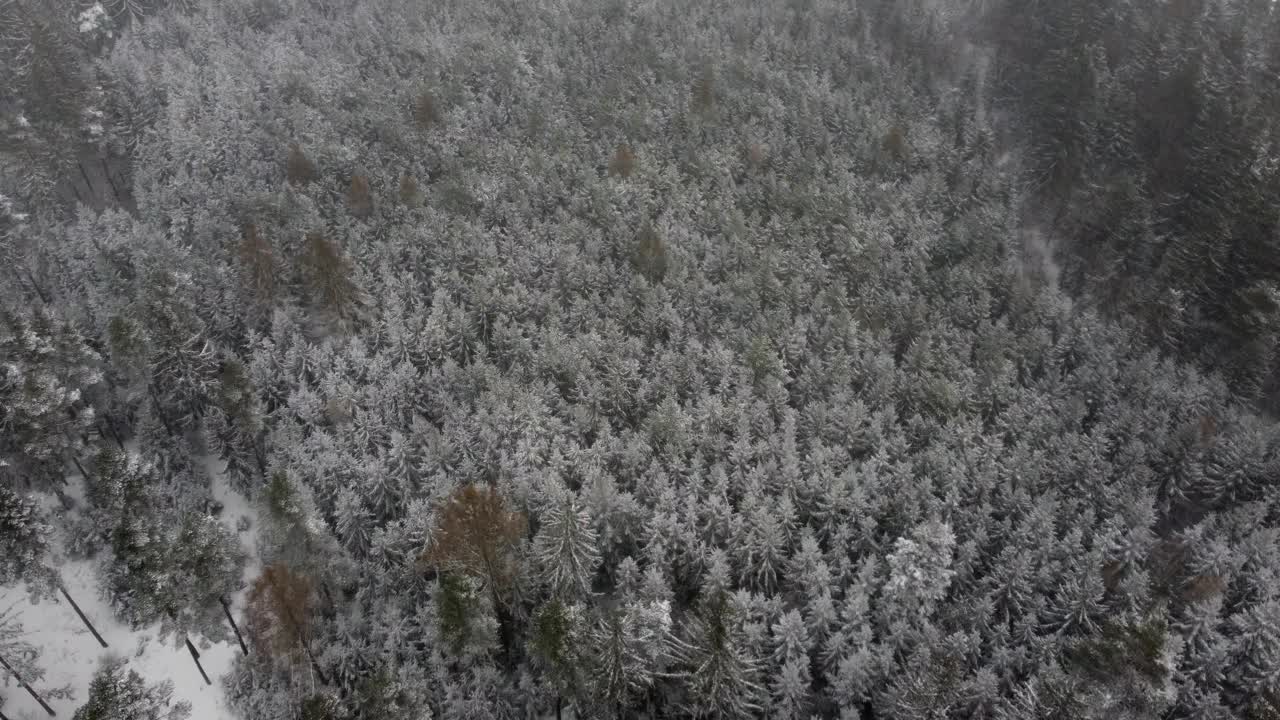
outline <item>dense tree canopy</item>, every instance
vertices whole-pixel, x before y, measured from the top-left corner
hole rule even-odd
[[[39,113],[21,75],[4,88],[3,131],[31,122],[0,154],[24,152],[56,195],[60,165],[38,153],[90,106],[102,116],[96,157],[127,159],[127,192],[61,206],[0,172],[0,255],[11,269],[0,316],[1,547],[21,547],[21,561],[0,565],[8,582],[39,556],[41,530],[24,497],[83,470],[90,508],[71,549],[102,557],[104,589],[124,618],[188,629],[214,625],[217,597],[237,587],[242,559],[226,529],[209,517],[210,481],[198,456],[217,453],[235,487],[262,507],[262,572],[249,594],[254,647],[225,682],[240,717],[366,719],[576,717],[965,718],[1265,718],[1280,712],[1280,432],[1261,408],[1275,375],[1276,89],[1280,13],[1269,2],[741,2],[197,0],[112,14],[111,38],[48,43],[82,73]]]

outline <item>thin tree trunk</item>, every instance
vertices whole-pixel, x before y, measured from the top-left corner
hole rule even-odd
[[[225,598],[221,597],[219,599],[227,619],[235,634],[244,655],[248,656],[249,652],[247,646],[235,621],[230,610],[228,602]]]
[[[79,162],[78,161],[77,166],[89,192],[91,197],[93,196],[94,190],[91,182],[84,168],[83,163]]]
[[[113,436],[122,451],[124,447],[122,440],[123,434],[117,422],[117,419],[114,413],[107,413],[104,415],[107,425],[111,430]],[[108,381],[108,385],[115,391],[116,387],[113,382]]]
[[[309,659],[313,669],[314,670],[322,685],[328,685],[329,683],[326,677],[318,664],[310,647],[310,643],[300,638],[300,641]]]
[[[98,632],[62,584],[59,584],[59,589],[79,617],[102,647],[107,648],[108,644]]]
[[[33,273],[27,269],[26,276],[32,287],[45,305],[51,304],[50,298],[34,277]]]
[[[47,305],[49,304],[49,300],[41,287],[34,280],[32,275],[28,270],[27,275],[27,280],[30,284],[32,289],[41,300],[42,304]],[[21,282],[22,279],[22,275],[15,270],[13,273]]]
[[[122,441],[109,420],[104,422],[100,419],[97,424],[100,434],[105,438],[109,435],[116,443],[121,451],[125,449]]]
[[[510,670],[514,665],[514,658],[512,650],[515,641],[513,624],[514,620],[501,600],[491,580],[490,585],[496,618],[499,625],[499,637],[501,645],[501,653],[504,666]]]
[[[89,475],[79,460],[74,454],[70,454],[71,459],[74,464],[82,475],[82,477],[87,483],[89,479]]]
[[[200,654],[191,642],[189,636],[185,640],[186,646],[190,653],[202,677],[208,686],[212,684],[210,679],[200,663]]]
[[[256,434],[251,439],[252,446],[257,464],[263,477],[266,477],[266,465],[265,454],[262,449],[259,439]]]
[[[20,686],[24,688],[51,717],[56,717],[56,713],[32,687],[24,680],[18,674],[15,669],[8,664],[3,657],[0,657],[0,666],[3,666],[18,682]]]
[[[100,162],[106,179],[112,190],[113,196],[117,203],[121,201],[118,189],[113,179],[112,179],[109,167],[105,158],[100,158]]]
[[[174,436],[175,434],[166,414],[163,410],[157,394],[153,385],[148,382],[148,391],[155,410],[159,418],[170,436]]]

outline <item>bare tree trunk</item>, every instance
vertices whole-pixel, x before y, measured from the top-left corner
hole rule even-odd
[[[100,435],[105,438],[109,435],[116,443],[120,450],[124,451],[124,446],[120,436],[116,433],[115,429],[108,419],[105,423],[100,419],[97,423]]]
[[[18,682],[20,686],[24,688],[51,717],[56,717],[56,713],[32,687],[18,675],[15,669],[6,662],[3,657],[0,657],[0,666],[3,666]]]
[[[82,477],[87,483],[89,479],[89,475],[77,457],[72,453],[70,456],[72,461],[79,471],[81,473]]]
[[[86,626],[97,641],[98,641],[102,648],[107,648],[108,644],[97,631],[78,605],[70,595],[63,585],[60,582],[59,589],[81,620]]]
[[[185,639],[185,643],[202,677],[207,685],[212,685],[211,681],[201,664],[199,658],[200,657],[199,653],[190,640],[189,636]]]
[[[106,158],[100,158],[100,160],[105,177],[113,192],[113,196],[117,203],[121,201],[118,189],[113,179],[112,178]]]
[[[244,655],[248,656],[249,652],[247,646],[235,621],[230,610],[228,602],[225,598],[220,597],[219,601],[223,608],[227,619],[235,634]]]
[[[491,580],[490,583],[495,614],[499,627],[499,637],[501,648],[501,656],[504,666],[508,669],[514,668],[514,656],[513,647],[515,643],[514,625],[514,619],[501,600]]]
[[[266,477],[266,462],[265,455],[256,433],[251,439],[252,448],[254,452],[255,459],[260,470],[261,476]]]
[[[89,192],[92,199],[95,191],[92,186],[92,184],[84,168],[83,163],[77,161],[77,166]]]
[[[72,181],[71,186],[76,199],[79,203],[84,205],[88,205],[90,203],[86,203],[79,189],[78,184]]]
[[[43,304],[47,305],[50,304],[50,299],[45,291],[36,280],[32,272],[29,270],[26,271],[26,279],[39,297]],[[23,279],[17,270],[12,270],[13,274],[20,280]]]

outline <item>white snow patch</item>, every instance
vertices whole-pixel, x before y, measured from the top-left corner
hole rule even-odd
[[[107,14],[105,9],[99,1],[83,11],[77,16],[79,32],[84,33],[93,32],[101,28],[107,18]]]
[[[45,679],[36,685],[36,691],[68,685],[75,691],[72,699],[47,699],[60,718],[68,718],[86,700],[89,683],[103,656],[114,654],[128,659],[128,665],[150,683],[168,680],[174,684],[173,700],[191,702],[191,720],[230,720],[234,717],[225,700],[221,681],[240,650],[233,636],[226,642],[212,642],[193,634],[192,641],[213,684],[206,685],[181,639],[172,637],[163,642],[156,640],[159,624],[135,631],[120,623],[98,589],[95,560],[67,560],[63,556],[61,530],[55,519],[69,516],[53,496],[42,496],[42,504],[55,522],[52,557],[68,592],[110,647],[102,648],[63,597],[31,605],[25,585],[0,588],[0,608],[13,603],[15,615],[24,625],[24,639],[42,650],[38,663],[45,671]],[[248,556],[245,572],[246,585],[230,599],[233,614],[239,616],[244,606],[249,579],[257,575],[261,566],[256,547],[258,520],[256,509],[227,483],[223,467],[215,457],[201,459],[210,474],[212,495],[225,506],[222,519],[238,536]],[[48,717],[29,694],[12,682],[0,688],[5,697],[4,714],[12,720],[42,720]],[[77,475],[70,478],[66,493],[83,503],[83,480]],[[249,517],[249,528],[241,533],[238,528],[239,517]]]

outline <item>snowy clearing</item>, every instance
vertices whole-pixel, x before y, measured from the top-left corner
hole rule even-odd
[[[98,560],[67,560],[63,554],[58,516],[67,514],[50,495],[45,508],[55,527],[55,554],[54,561],[69,593],[109,646],[103,649],[63,598],[31,604],[25,585],[0,588],[0,608],[13,607],[15,615],[25,625],[23,639],[42,650],[38,663],[46,671],[44,680],[34,685],[38,691],[70,685],[72,699],[46,698],[59,718],[69,718],[86,699],[89,683],[103,656],[114,654],[128,659],[128,665],[150,683],[168,680],[174,684],[173,700],[191,702],[191,720],[227,720],[234,717],[225,704],[221,680],[240,650],[233,636],[228,642],[212,642],[193,634],[192,642],[213,685],[206,685],[180,636],[157,640],[159,624],[134,631],[117,621],[109,605],[101,596],[95,571]],[[249,581],[260,569],[256,548],[257,510],[227,483],[220,461],[210,456],[202,460],[209,473],[213,497],[224,505],[221,520],[236,532],[248,556],[244,577],[246,586],[229,600],[239,624]],[[39,720],[48,716],[25,690],[12,681],[0,689],[5,698],[4,713],[11,720]],[[83,503],[82,478],[72,476],[68,493]],[[241,533],[237,528],[241,517],[249,517],[249,528]]]

